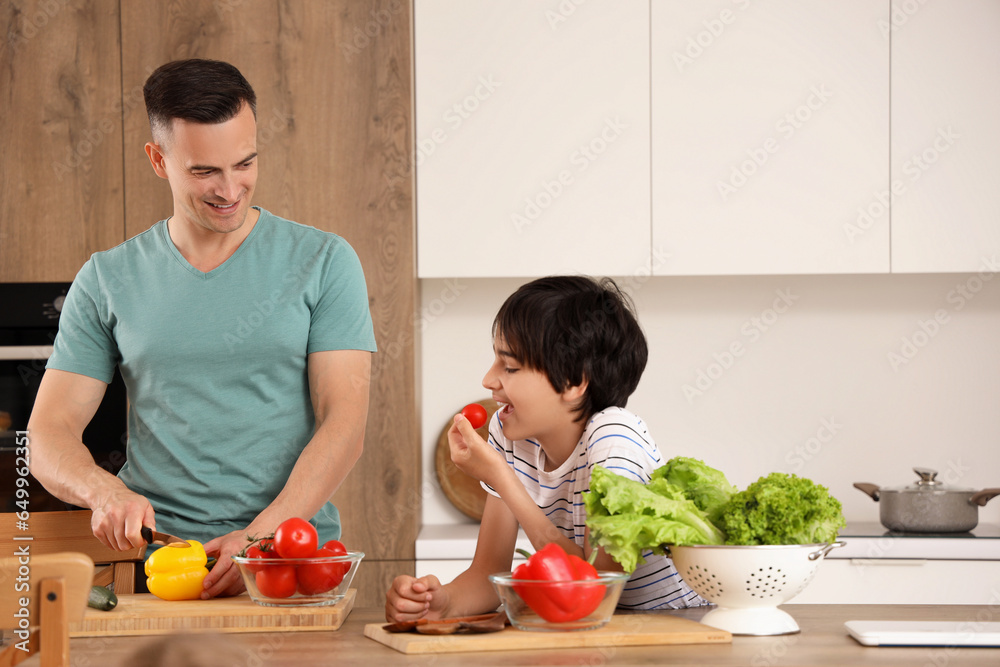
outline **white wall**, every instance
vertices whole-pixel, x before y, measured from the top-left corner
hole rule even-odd
[[[977,489],[1000,485],[1000,280],[992,281],[992,274],[939,274],[623,279],[633,296],[650,346],[650,360],[642,381],[628,407],[645,419],[665,456],[691,455],[719,468],[740,488],[772,470],[795,473],[826,485],[843,504],[848,521],[878,521],[878,505],[851,485],[862,480],[889,487],[914,482],[913,466],[936,467],[948,482]],[[422,280],[421,404],[424,458],[423,524],[471,523],[449,503],[438,487],[433,462],[434,448],[443,427],[465,403],[490,396],[480,382],[492,359],[490,325],[502,301],[524,280],[488,279]],[[980,510],[980,521],[1000,524],[1000,498]],[[735,344],[739,356],[726,356]]]

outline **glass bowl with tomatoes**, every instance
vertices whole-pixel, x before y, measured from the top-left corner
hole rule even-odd
[[[557,581],[514,578],[513,573],[492,574],[489,578],[501,601],[511,624],[517,629],[531,631],[552,631],[587,630],[599,628],[607,624],[613,615],[625,583],[630,578],[628,573],[599,571],[594,578]]]
[[[345,597],[365,553],[357,551],[349,551],[339,540],[332,540],[320,545],[314,528],[302,519],[291,519],[280,524],[274,535],[255,541],[232,559],[239,568],[248,593],[254,602],[263,606],[323,606],[335,604]]]

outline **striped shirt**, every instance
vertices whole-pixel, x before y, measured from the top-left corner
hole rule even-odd
[[[489,441],[505,459],[536,504],[562,533],[581,547],[585,545],[586,513],[582,494],[588,492],[592,467],[599,464],[612,472],[647,484],[652,472],[665,463],[643,420],[623,408],[611,407],[594,414],[589,421],[577,446],[565,462],[553,471],[545,471],[546,459],[544,450],[535,439],[511,441],[505,438],[499,418],[495,415],[490,424]],[[639,565],[625,586],[618,607],[625,609],[664,609],[697,606],[709,604],[694,592],[679,576],[670,559],[647,552],[643,554],[646,562]],[[484,490],[495,496],[500,496],[488,485],[483,483]]]

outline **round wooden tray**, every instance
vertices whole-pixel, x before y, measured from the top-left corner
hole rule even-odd
[[[448,439],[448,432],[454,420],[449,418],[439,437],[435,453],[435,467],[439,483],[443,492],[450,502],[464,514],[478,521],[482,519],[487,493],[481,486],[479,481],[458,469],[451,460]],[[491,399],[474,401],[486,409],[488,417],[486,425],[476,431],[484,440],[488,440],[488,429],[489,421],[498,408],[497,403]],[[461,410],[455,410],[455,415]]]

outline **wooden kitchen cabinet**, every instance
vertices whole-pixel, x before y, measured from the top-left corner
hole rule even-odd
[[[455,276],[532,276],[559,273],[630,275],[647,269],[650,261],[648,1],[644,0],[544,3],[533,0],[415,0],[416,141],[418,245],[418,276],[424,278]]]
[[[943,3],[895,2],[892,17],[892,181],[895,192],[892,214],[892,272],[995,272],[1000,255],[1000,196],[996,187],[1000,179],[1000,123],[996,122],[1000,101],[1000,4],[992,0],[965,0]]]
[[[119,3],[48,2],[41,0],[13,2],[0,16],[0,30],[5,37],[0,53],[0,86],[7,106],[0,116],[0,144],[3,176],[0,180],[0,282],[70,282],[91,254],[124,242],[121,73]]]
[[[364,268],[378,351],[373,357],[365,445],[362,457],[333,498],[341,512],[345,545],[367,554],[356,579],[357,605],[380,605],[394,576],[415,571],[414,545],[419,524],[421,494],[414,358],[416,295],[413,206],[412,124],[411,3],[399,0],[341,0],[318,3],[276,3],[271,0],[167,1],[154,3],[17,0],[0,17],[6,39],[0,49],[0,86],[10,107],[0,117],[0,281],[70,281],[93,252],[109,249],[171,214],[170,185],[155,176],[142,147],[150,134],[142,93],[143,82],[156,67],[171,60],[194,57],[223,59],[239,67],[257,91],[259,182],[253,201],[281,216],[344,236],[357,252]]]
[[[746,1],[653,0],[651,14],[652,90],[652,246],[670,257],[655,273],[662,275],[791,274],[888,272],[889,268],[889,217],[887,208],[862,230],[852,230],[860,211],[877,204],[888,191],[889,41],[879,23],[888,21],[889,3],[866,0],[774,0],[765,4]]]

